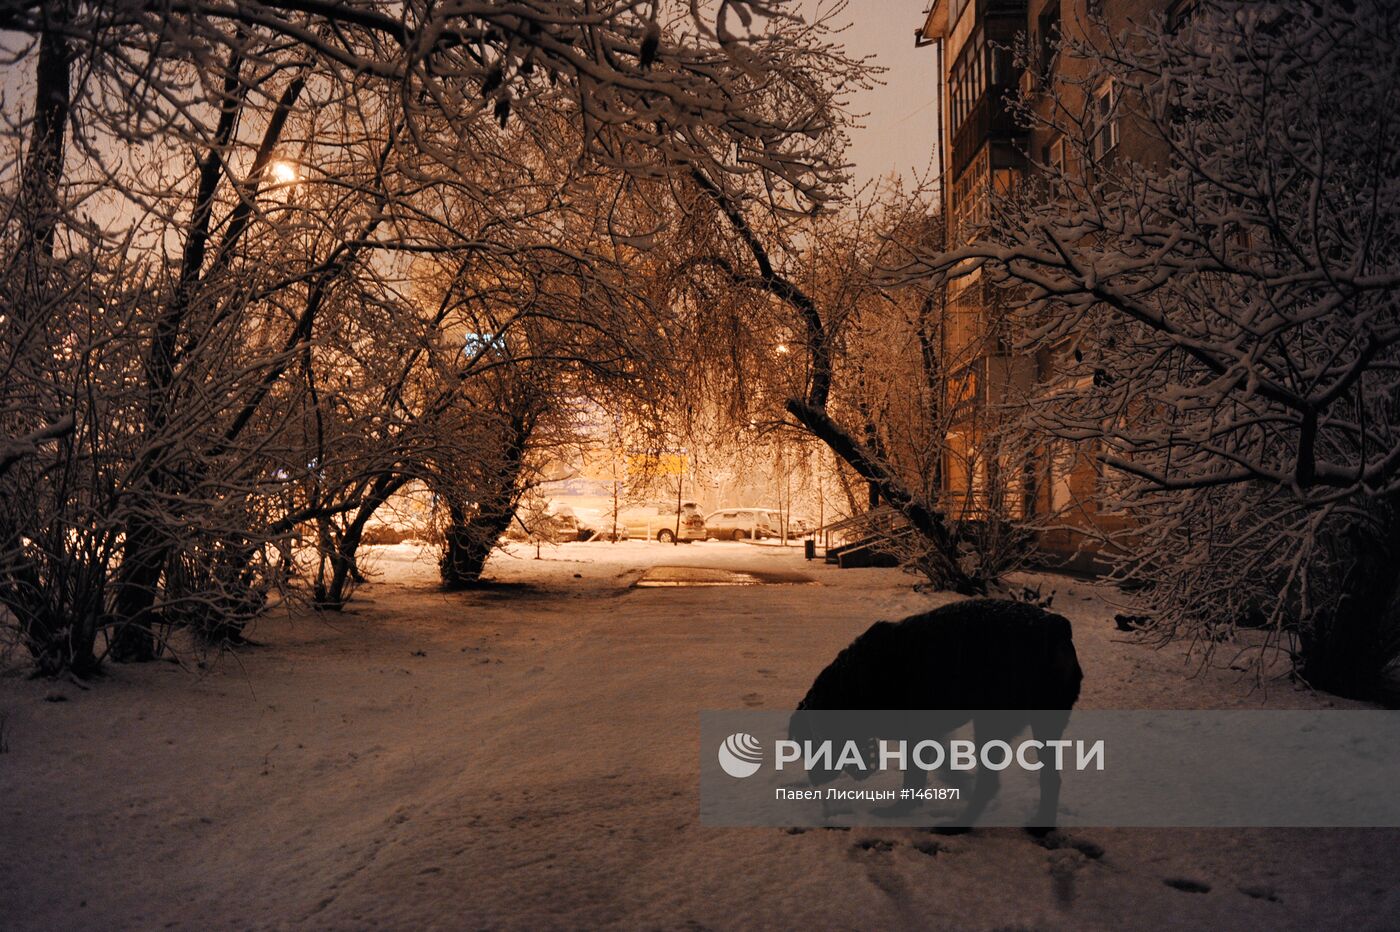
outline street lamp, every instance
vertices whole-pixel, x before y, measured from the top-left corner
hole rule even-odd
[[[300,173],[295,163],[280,159],[272,162],[269,166],[269,173],[274,184],[280,186],[295,185],[300,179]]]

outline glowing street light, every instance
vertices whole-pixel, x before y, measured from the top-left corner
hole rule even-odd
[[[269,173],[274,183],[278,185],[294,185],[300,180],[300,174],[295,163],[285,160],[275,160],[269,166]]]

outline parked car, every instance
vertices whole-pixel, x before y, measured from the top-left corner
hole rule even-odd
[[[684,542],[706,539],[704,519],[700,512],[698,504],[691,502],[686,502],[681,505],[679,516],[679,541]]]
[[[815,521],[805,516],[789,515],[788,522],[788,531],[789,537],[802,537],[813,533],[818,527]]]
[[[557,506],[537,507],[521,507],[503,533],[505,539],[518,542],[531,541],[543,541],[558,543],[588,539],[581,534],[583,528],[572,509],[567,506]]]
[[[626,541],[629,537],[625,524],[619,519],[615,524],[612,510],[603,508],[584,508],[576,511],[579,528],[579,541]]]
[[[601,537],[599,517],[596,511],[592,509],[575,509],[574,514],[574,520],[577,529],[576,540],[581,541],[589,541]]]
[[[705,523],[695,502],[684,502],[680,506],[678,515],[676,504],[655,503],[623,509],[618,514],[619,529],[625,528],[628,537],[650,540],[657,540],[668,543],[678,539],[682,542],[706,539]]]
[[[568,506],[559,505],[554,507],[552,511],[546,515],[546,525],[537,532],[543,537],[556,543],[586,539],[579,534],[582,529],[577,517],[573,510]]]
[[[704,518],[705,538],[728,540],[761,539],[781,536],[782,521],[779,512],[760,508],[731,508],[717,511]]]

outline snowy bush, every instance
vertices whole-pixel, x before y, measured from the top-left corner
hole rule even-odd
[[[968,244],[929,259],[926,267],[942,277],[978,267],[1008,295],[1023,350],[1050,353],[1057,374],[1031,412],[1035,427],[1096,455],[1114,478],[1104,490],[1138,522],[1122,541],[1127,573],[1153,602],[1159,631],[1214,637],[1242,618],[1263,616],[1311,683],[1348,694],[1368,691],[1396,653],[1396,573],[1364,571],[1374,554],[1393,552],[1400,487],[1400,132],[1400,8],[1377,0],[1326,0],[1315,3],[1201,3],[1182,24],[1155,22],[1113,35],[1095,23],[1067,32],[1063,54],[1078,63],[1042,95],[1021,100],[1022,119],[1061,138],[1068,154],[1030,183],[994,203],[990,221]],[[1102,144],[1111,118],[1117,149]]]
[[[193,3],[149,9],[120,4],[35,4],[4,13],[4,54],[34,75],[32,93],[6,97],[0,191],[0,600],[43,670],[90,672],[103,656],[146,661],[164,651],[171,627],[192,627],[210,642],[232,641],[290,571],[293,539],[317,543],[314,601],[338,608],[356,575],[355,552],[375,511],[410,480],[436,482],[449,506],[487,519],[461,576],[473,576],[497,537],[486,526],[508,515],[519,492],[513,445],[556,440],[488,411],[499,381],[532,389],[513,413],[530,422],[568,396],[628,399],[659,337],[645,297],[629,293],[624,270],[636,262],[658,220],[639,185],[664,185],[695,170],[760,179],[798,205],[821,204],[840,180],[836,88],[864,71],[830,42],[827,27],[790,15],[793,2],[748,0],[705,11],[684,2],[546,0],[447,7],[408,0],[386,4]]]

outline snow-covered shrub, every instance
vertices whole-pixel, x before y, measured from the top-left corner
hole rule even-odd
[[[323,4],[311,11],[249,1],[220,8],[118,9],[109,4],[37,4],[11,12],[0,44],[10,64],[36,81],[4,99],[0,200],[0,599],[45,670],[91,669],[105,651],[118,660],[152,660],[171,626],[194,626],[212,640],[230,640],[280,575],[262,569],[268,546],[289,555],[293,536],[314,536],[320,553],[316,600],[343,605],[363,531],[376,509],[408,481],[435,478],[473,491],[452,506],[499,523],[513,508],[516,478],[498,483],[500,502],[453,472],[488,474],[515,434],[475,443],[465,381],[528,360],[552,360],[559,384],[529,404],[589,394],[610,377],[636,381],[654,321],[636,313],[645,303],[616,300],[624,260],[636,260],[658,218],[638,208],[637,183],[662,184],[696,170],[757,180],[806,208],[822,203],[841,176],[837,87],[866,70],[829,41],[827,26],[786,15],[794,0],[744,0],[711,11],[683,2],[543,0],[522,5]],[[452,286],[422,287],[434,275]]]
[[[1094,452],[1112,479],[1101,490],[1137,522],[1121,542],[1154,599],[1160,631],[1214,639],[1222,628],[1261,613],[1292,639],[1299,667],[1314,684],[1353,694],[1394,656],[1394,638],[1383,634],[1398,574],[1363,572],[1370,555],[1393,537],[1386,523],[1400,485],[1400,70],[1400,8],[1383,0],[1326,0],[1261,4],[1205,0],[1181,22],[1145,22],[1119,33],[1092,22],[1067,24],[1059,80],[1021,100],[1020,116],[1045,137],[1054,135],[1067,154],[992,204],[989,223],[966,245],[929,259],[935,274],[955,274],[975,265],[1008,296],[1022,351],[1047,353],[1056,375],[1032,411],[1034,424],[1048,435]]]

